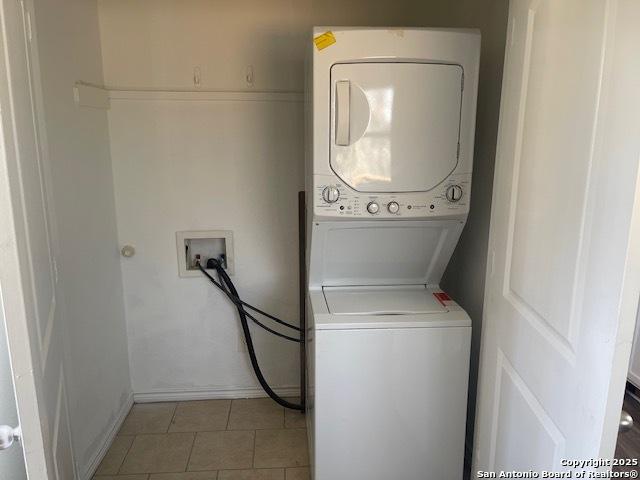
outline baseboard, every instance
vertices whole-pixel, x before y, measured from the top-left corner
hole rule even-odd
[[[87,466],[82,470],[83,472],[80,480],[91,480],[101,462],[106,454],[114,439],[121,427],[134,402],[134,395],[131,393],[121,407],[112,426],[99,449],[95,452]]]
[[[135,403],[200,400],[217,399],[254,398],[266,397],[267,395],[260,387],[220,387],[218,388],[187,389],[163,390],[140,392],[134,392],[133,399]],[[279,396],[288,397],[296,397],[300,395],[300,390],[298,386],[282,386],[272,388]]]

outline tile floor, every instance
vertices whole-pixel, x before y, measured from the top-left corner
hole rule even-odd
[[[218,400],[139,404],[134,405],[110,448],[95,474],[94,480],[309,480],[306,428],[303,414],[282,408],[270,399],[256,399]]]

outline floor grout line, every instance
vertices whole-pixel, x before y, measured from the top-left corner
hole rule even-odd
[[[188,472],[189,465],[190,461],[195,445],[195,441],[197,436],[197,432],[194,432],[190,450],[188,455],[187,460],[185,467],[185,473]],[[216,472],[216,480],[218,476]]]
[[[127,450],[127,451],[123,457],[122,461],[119,466],[117,470],[115,475],[119,475],[122,468],[125,462],[127,457],[131,451],[134,443],[136,439],[137,435],[133,435],[133,439]],[[116,434],[117,438],[118,434]],[[111,444],[110,447],[108,448],[111,448]]]
[[[230,403],[228,412],[226,425],[225,430],[229,430],[229,426],[230,422],[231,413],[233,406],[235,400],[233,398]]]
[[[170,421],[167,427],[167,429],[165,433],[169,433],[170,428],[173,423],[174,422],[177,411],[178,406],[180,402],[176,402],[172,414]]]
[[[256,442],[257,432],[255,429],[253,432],[253,449],[252,464],[252,468],[254,469],[256,468],[255,465],[256,447]]]

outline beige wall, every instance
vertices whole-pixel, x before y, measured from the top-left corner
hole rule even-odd
[[[133,2],[125,0],[99,0],[105,80],[108,86],[144,88],[193,88],[194,67],[201,69],[201,89],[222,89],[235,90],[247,88],[245,77],[246,66],[254,66],[256,90],[293,90],[302,88],[302,69],[300,63],[304,50],[301,40],[305,32],[307,12],[305,1],[273,0],[263,2],[252,0],[227,1],[195,0],[141,0]]]
[[[193,88],[194,67],[199,67],[201,72],[201,89],[303,90],[304,55],[310,28],[314,25],[347,25],[396,26],[429,25],[415,18],[414,0],[389,1],[385,0],[329,0],[325,2],[314,0],[271,0],[264,2],[253,0],[140,0],[133,2],[125,0],[99,0],[105,84],[120,88]],[[248,65],[254,66],[255,84],[251,87],[244,81]]]

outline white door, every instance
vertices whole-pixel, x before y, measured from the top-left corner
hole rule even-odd
[[[35,32],[31,27],[31,4],[20,0],[0,0],[0,287],[18,414],[23,436],[21,441],[29,480],[69,480],[75,478],[69,428],[63,361],[64,326],[60,306],[54,248],[50,191],[48,179],[44,130],[41,120]],[[0,472],[0,478],[6,479],[5,472]]]
[[[640,149],[640,3],[636,0],[512,0],[510,8],[490,235],[474,450],[473,472],[500,470],[565,470],[561,460],[613,457],[639,289],[640,207],[637,184]]]
[[[5,324],[2,310],[0,312],[0,428],[7,427],[14,429],[18,427],[19,423],[16,405],[8,348],[5,331]],[[13,432],[6,432],[6,438],[0,439],[0,470],[1,478],[8,480],[26,480],[26,474],[23,451],[20,445],[15,439]],[[2,305],[2,300],[0,296],[0,309]]]

